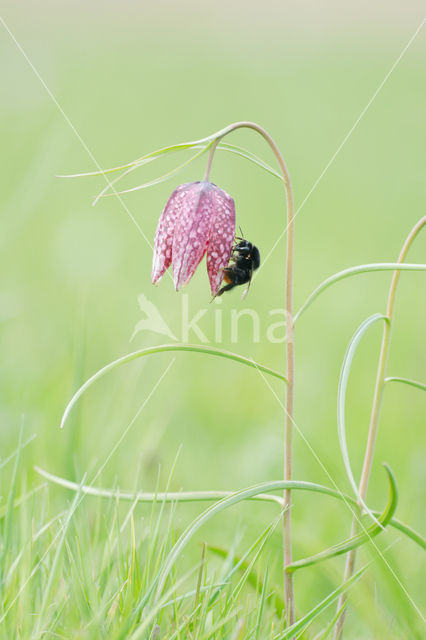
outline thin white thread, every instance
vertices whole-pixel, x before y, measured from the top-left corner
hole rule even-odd
[[[97,168],[101,173],[110,188],[116,196],[123,207],[127,214],[151,249],[153,248],[151,243],[134,217],[120,196],[89,148],[64,110],[44,80],[41,75],[24,50],[2,17],[0,15],[0,20],[7,32],[25,59],[58,109]]]

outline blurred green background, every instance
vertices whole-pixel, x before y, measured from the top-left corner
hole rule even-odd
[[[88,150],[103,168],[121,164],[162,146],[205,136],[236,120],[253,120],[264,126],[280,145],[292,177],[297,208],[316,183],[296,220],[295,308],[322,279],[348,266],[396,259],[404,239],[425,210],[425,77],[426,29],[421,30],[321,179],[316,182],[421,22],[421,3],[283,3],[267,0],[261,3],[217,2],[213,4],[189,2],[5,3],[1,16],[61,107],[57,106],[4,26],[0,25],[1,252],[0,289],[1,458],[15,448],[22,414],[26,436],[37,434],[24,456],[30,485],[41,481],[32,470],[34,464],[73,480],[87,470],[93,477],[172,360],[173,364],[102,472],[102,485],[132,489],[139,464],[141,488],[153,489],[160,467],[160,485],[163,489],[178,449],[182,445],[171,484],[176,489],[236,488],[282,476],[283,410],[258,372],[197,354],[165,354],[133,363],[107,376],[83,398],[64,431],[57,429],[62,412],[73,391],[98,368],[129,351],[169,341],[152,332],[141,332],[128,342],[141,315],[136,296],[146,294],[179,336],[182,298],[166,275],[157,289],[150,284],[152,251],[117,198],[104,199],[93,209],[91,200],[105,184],[102,178],[57,179],[58,174],[97,170]],[[390,273],[362,275],[331,288],[302,318],[296,332],[296,422],[340,489],[350,492],[339,450],[336,425],[336,391],[342,359],[353,332],[370,313],[384,312]],[[401,494],[397,516],[421,531],[424,526],[426,396],[408,386],[387,387],[368,499],[376,509],[385,504],[386,483],[380,462],[386,460],[395,472]],[[245,302],[237,291],[223,297],[221,307],[211,307],[204,262],[186,290],[191,315],[207,308],[200,326],[214,345],[214,312],[220,308],[223,319],[223,346],[283,371],[285,346],[271,344],[264,338],[270,310],[283,307],[285,240],[281,240],[257,275]],[[266,257],[284,227],[282,186],[276,179],[242,159],[218,151],[210,178],[235,198],[238,223]],[[421,272],[401,276],[388,374],[426,380],[426,279]],[[352,636],[387,624],[392,611],[404,629],[419,629],[420,619],[387,569],[381,563],[358,591]],[[351,518],[345,507],[324,498],[298,495],[293,509],[295,556],[314,553],[347,535]],[[348,398],[348,435],[354,468],[359,476],[367,430],[381,330],[378,326],[364,339],[354,364]],[[204,157],[172,181],[124,196],[123,202],[151,242],[158,217],[172,189],[181,182],[202,179]],[[426,605],[417,547],[401,539],[385,555],[417,605]],[[250,536],[272,518],[270,506],[239,508],[199,536],[226,545],[240,526]],[[343,559],[296,577],[298,605],[303,611],[339,581]],[[294,478],[330,484],[329,479],[298,434],[294,434]],[[229,327],[232,309],[254,308],[260,315],[262,340],[253,344],[250,320],[242,320],[238,344],[231,344]],[[246,147],[274,163],[265,143],[250,131],[241,131],[226,140]],[[168,170],[187,156],[162,160],[133,174],[129,187]],[[425,262],[426,239],[420,236],[409,256],[410,262]],[[179,527],[202,507],[177,508]],[[64,504],[70,495],[52,487],[52,504]],[[380,541],[383,549],[398,537],[387,532]],[[272,380],[272,389],[282,398],[284,389]],[[276,547],[279,568],[280,539],[277,532]],[[374,607],[365,606],[375,592]]]

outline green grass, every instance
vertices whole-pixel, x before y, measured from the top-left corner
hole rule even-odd
[[[0,122],[2,165],[0,188],[2,268],[0,272],[0,494],[1,638],[176,638],[277,639],[284,636],[280,504],[248,500],[218,512],[194,533],[167,573],[161,595],[153,587],[184,532],[209,506],[202,502],[163,504],[161,492],[233,491],[282,479],[282,409],[273,394],[283,399],[284,383],[232,360],[166,351],[125,364],[97,381],[75,404],[63,431],[58,428],[66,406],[79,387],[98,370],[126,354],[159,347],[165,340],[153,332],[140,332],[128,343],[141,314],[136,297],[143,292],[158,308],[179,337],[182,299],[166,276],[158,289],[150,285],[151,250],[118,200],[105,197],[92,209],[93,198],[106,186],[102,177],[63,180],[54,176],[97,169],[7,34],[2,35]],[[417,26],[416,19],[387,30],[356,25],[310,33],[273,5],[265,23],[249,12],[243,22],[212,7],[209,14],[189,4],[164,16],[152,7],[136,12],[82,9],[60,15],[53,10],[48,20],[11,3],[2,15],[102,167],[121,165],[163,146],[199,138],[244,117],[264,125],[278,141],[293,178],[297,209]],[[363,264],[369,272],[335,282],[305,309],[296,326],[296,422],[324,467],[295,433],[295,481],[311,482],[353,495],[339,447],[336,408],[339,374],[351,337],[366,318],[384,311],[392,271],[367,269],[376,263],[390,270],[409,231],[424,212],[424,84],[421,80],[425,34],[419,35],[296,217],[295,308],[299,310],[317,286],[332,275]],[[414,384],[387,384],[367,505],[379,517],[385,509],[387,487],[380,462],[390,463],[399,490],[395,518],[418,531],[425,532],[424,501],[425,344],[426,282],[424,271],[401,272],[387,376]],[[426,608],[420,539],[389,526],[373,539],[388,566],[370,541],[358,551],[358,568],[368,567],[350,589],[345,638],[422,638],[425,625],[409,598],[424,612]],[[211,306],[203,264],[186,290],[190,313],[208,310],[201,323],[211,349],[222,349],[282,373],[284,348],[262,339],[254,344],[249,319],[242,319],[238,343],[231,342],[231,311],[249,307],[258,310],[262,328],[270,320],[269,311],[283,306],[284,241],[280,242],[258,273],[244,304],[237,293]],[[216,154],[211,179],[235,197],[238,223],[266,258],[283,228],[282,183],[257,165],[226,150]],[[352,514],[346,503],[318,493],[294,491],[294,561],[314,556],[348,540]],[[346,439],[354,479],[360,478],[382,328],[378,323],[364,335],[353,358],[346,394]],[[297,616],[300,621],[342,586],[344,554],[295,572]],[[170,181],[121,197],[148,239],[152,241],[159,213],[175,184],[202,178],[206,156],[201,156]],[[122,182],[124,190],[167,173],[195,152],[188,151],[141,167]],[[300,638],[328,637],[336,610],[335,600],[300,631]],[[226,142],[248,150],[276,169],[268,149],[251,132],[238,132]],[[71,490],[42,479],[34,465],[75,484],[113,490],[109,498]],[[411,248],[407,264],[425,264],[425,234]],[[214,313],[222,311],[223,341],[214,340]],[[159,495],[152,505],[137,501],[141,490]],[[170,18],[179,17],[179,34]]]

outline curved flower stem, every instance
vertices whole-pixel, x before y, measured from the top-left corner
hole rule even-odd
[[[218,137],[212,144],[209,155],[207,163],[206,170],[204,178],[204,181],[209,181],[209,178],[213,159],[215,151],[220,142],[221,138],[222,137]]]
[[[287,334],[286,349],[286,376],[288,381],[286,395],[285,422],[284,481],[290,481],[292,477],[292,452],[294,400],[294,333],[293,310],[293,278],[294,256],[294,200],[290,176],[281,152],[273,139],[265,129],[255,123],[242,121],[230,125],[218,133],[210,151],[204,180],[209,179],[213,157],[217,146],[224,136],[240,128],[249,128],[260,134],[270,146],[278,162],[283,178],[286,193],[287,229],[286,275],[285,288]],[[284,503],[286,507],[283,516],[283,528],[284,584],[287,624],[292,625],[295,621],[295,614],[293,580],[292,574],[284,569],[292,563],[291,526],[291,489],[286,489],[284,493]]]
[[[373,459],[385,383],[388,358],[396,293],[401,271],[397,269],[393,275],[388,296],[386,315],[389,321],[384,324],[382,340],[375,386],[374,396],[367,441],[359,490],[360,497],[365,501]],[[402,248],[397,263],[403,263],[410,247],[420,231],[426,224],[426,215],[417,222],[408,235]],[[350,578],[354,571],[356,558],[356,549],[352,549],[347,556],[345,569],[344,580]],[[344,609],[336,624],[334,635],[334,640],[342,639],[346,609]],[[346,601],[346,596],[344,592],[340,597],[337,605],[338,611]],[[356,520],[352,521],[351,536],[356,534]]]

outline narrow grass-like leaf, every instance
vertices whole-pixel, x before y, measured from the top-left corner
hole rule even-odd
[[[57,514],[46,523],[45,523],[35,532],[33,534],[31,538],[32,543],[38,540],[45,532],[49,531],[56,522],[66,516],[67,511],[63,510]]]
[[[365,273],[381,271],[426,271],[426,264],[392,263],[372,263],[368,264],[358,265],[344,270],[332,275],[320,284],[312,293],[303,304],[294,317],[294,322],[296,322],[304,312],[314,301],[317,297],[332,285],[337,282],[351,276]]]
[[[268,164],[256,155],[249,151],[241,147],[227,143],[222,142],[217,146],[217,150],[221,150],[230,152],[236,155],[248,160],[254,164],[262,168],[275,177],[282,181],[283,179],[282,174],[275,170]]]
[[[238,556],[232,556],[232,568],[227,574],[224,579],[224,584],[229,584],[232,577],[237,571],[241,571],[245,574],[245,581],[257,590],[259,582],[257,574],[253,571],[250,570],[251,563],[248,560],[249,555],[260,542],[259,538],[242,557]],[[229,557],[229,550],[217,546],[208,544],[208,550],[214,554],[225,560]],[[272,527],[268,527],[267,531],[263,532],[261,537],[264,538],[265,533],[269,533]],[[212,597],[211,602],[216,598],[219,592],[215,592]]]
[[[72,408],[77,401],[88,388],[95,382],[109,372],[122,365],[142,357],[158,353],[173,351],[185,351],[211,355],[233,360],[241,364],[260,370],[287,383],[286,377],[274,370],[254,362],[254,361],[234,353],[214,348],[195,345],[177,344],[168,344],[139,350],[123,356],[108,364],[98,371],[83,384],[74,395],[66,408],[62,418],[60,427],[62,429]]]
[[[348,600],[346,600],[343,605],[339,608],[331,620],[323,630],[319,634],[315,636],[314,640],[327,640],[340,616],[346,608],[348,604]]]
[[[181,602],[193,598],[197,597],[197,589],[194,589],[175,597],[171,600],[163,604],[161,608],[165,608],[172,605],[176,602]],[[209,585],[204,586],[200,586],[198,593],[200,595],[205,593],[214,588],[222,588],[227,585],[226,581]],[[198,607],[199,603],[198,602],[194,604],[194,608]]]
[[[246,634],[246,617],[243,617],[236,621],[236,624],[234,632],[231,637],[230,640],[243,640],[247,637]]]
[[[398,497],[397,488],[395,478],[389,466],[385,463],[384,465],[389,481],[389,496],[388,503],[383,513],[378,519],[378,524],[374,524],[348,539],[312,556],[296,561],[287,566],[286,571],[293,572],[299,569],[316,564],[323,561],[346,553],[352,549],[356,548],[364,544],[377,535],[384,529],[391,520],[396,510]]]
[[[231,640],[239,640],[237,636],[237,638],[229,636],[228,631],[223,629],[224,626],[230,622],[237,616],[241,613],[241,607],[237,609],[228,613],[223,617],[215,624],[210,627],[201,637],[200,640],[213,640],[216,638],[225,638]],[[219,636],[218,634],[219,630],[223,632]],[[238,628],[238,632],[240,632],[240,628]]]
[[[206,544],[204,541],[202,548],[201,558],[199,572],[197,581],[197,585],[195,593],[195,597],[194,606],[196,607],[199,603],[202,584],[205,567]]]
[[[166,547],[164,543],[162,553],[155,554],[155,549],[158,543],[160,532],[160,528],[165,511],[166,500],[161,500],[160,505],[160,509],[154,530],[154,535],[150,537],[154,539],[154,545],[151,545],[151,539],[150,542],[148,554],[152,557],[156,556],[157,562],[153,569],[157,572],[163,561],[166,553]],[[166,496],[169,489],[180,452],[182,447],[179,447],[169,473],[166,485]],[[173,510],[171,510],[169,516],[169,526],[167,526],[168,535],[171,536],[172,534]],[[156,503],[159,504],[158,491],[157,493]]]
[[[357,500],[378,526],[382,526],[367,506],[359,493],[358,487],[355,481],[352,471],[348,450],[346,436],[345,415],[346,393],[351,366],[358,345],[361,339],[368,329],[374,324],[379,321],[383,321],[388,322],[388,318],[382,314],[374,314],[365,320],[357,330],[351,340],[345,355],[339,379],[337,405],[337,417],[339,441],[345,468],[348,478]]]
[[[185,150],[191,149],[203,143],[212,142],[214,139],[206,138],[191,142],[173,145],[159,149],[144,155],[130,162],[111,168],[89,172],[83,172],[72,174],[57,175],[58,178],[70,178],[89,177],[100,176],[125,170],[134,167],[142,166],[151,162],[165,155]]]
[[[178,640],[182,638],[181,633],[183,630],[188,631],[189,625],[195,617],[199,613],[200,605],[199,605],[193,609],[189,615],[185,616],[179,627],[177,627],[176,631],[170,636],[170,640]],[[175,602],[179,602],[179,598],[176,598]],[[160,635],[155,637],[160,640]],[[150,636],[150,640],[151,640],[152,636]],[[187,636],[184,636],[186,640]]]
[[[315,491],[321,490],[319,486],[312,483],[306,483],[294,481],[275,481],[256,485],[236,492],[211,506],[193,521],[184,531],[175,545],[170,552],[162,569],[157,579],[156,600],[160,597],[169,574],[175,562],[188,542],[200,527],[214,516],[233,505],[250,498],[258,494],[285,488],[309,488]],[[332,494],[342,499],[344,499],[343,495],[336,491]],[[327,493],[332,490],[327,489]]]
[[[388,377],[383,381],[386,383],[393,382],[397,382],[412,386],[421,390],[426,391],[426,384],[424,383],[409,379],[401,377]]]
[[[307,614],[294,624],[287,628],[284,633],[281,634],[274,637],[274,640],[286,640],[293,637],[297,633],[303,630],[313,619],[319,615],[331,604],[338,598],[340,594],[347,591],[366,571],[367,567],[363,567],[358,571],[349,579],[344,582],[335,590],[325,598]]]
[[[185,150],[197,148],[201,146],[208,148],[216,139],[221,138],[233,129],[233,125],[231,125],[209,136],[193,141],[167,146],[144,155],[128,163],[111,168],[89,172],[63,175],[57,176],[63,178],[88,177],[100,176],[141,166],[165,155]],[[254,154],[240,147],[226,143],[220,142],[217,148],[231,152],[243,157],[264,169],[268,172],[282,180],[282,176]]]
[[[9,504],[12,504],[12,507],[14,509],[21,505],[25,502],[33,495],[45,487],[46,487],[46,483],[37,486],[21,495],[12,503],[8,501],[8,503],[0,509],[0,519],[3,519],[7,513],[9,508]]]
[[[37,613],[38,617],[37,623],[33,637],[37,640],[43,633],[42,627],[45,623],[44,616],[50,600],[51,592],[55,580],[57,576],[60,556],[61,556],[67,532],[80,499],[81,494],[78,490],[68,511],[67,516],[62,528],[62,532],[59,540],[56,546],[55,554],[51,565],[50,565],[47,583],[43,590],[43,598]],[[85,478],[83,478],[83,483]]]
[[[190,148],[198,150],[196,154],[167,173],[160,176],[135,187],[119,191],[115,191],[114,186],[125,177],[142,166],[146,165],[147,161],[136,162],[127,168],[116,178],[108,182],[107,186],[98,194],[93,203],[94,207],[102,197],[110,197],[144,189],[166,181],[178,174],[182,171],[190,164],[205,153],[211,148],[212,143],[210,143],[203,145],[194,145]],[[262,168],[272,175],[282,180],[281,174],[276,171],[256,155],[247,150],[237,146],[226,143],[221,143],[216,149],[229,152],[245,159]],[[161,156],[156,156],[156,158],[150,158],[151,161]],[[113,190],[112,194],[107,192]]]
[[[13,518],[13,512],[15,504],[15,498],[18,474],[23,441],[23,437],[24,423],[22,418],[19,434],[18,445],[16,455],[7,502],[2,544],[2,550],[0,558],[0,591],[3,592],[6,564],[6,560],[9,548],[9,544],[11,539]]]
[[[230,582],[234,574],[238,571],[242,571],[243,574],[239,584],[235,587],[229,601],[235,601],[245,583],[248,583],[254,589],[260,593],[263,589],[263,584],[257,573],[253,569],[254,565],[279,523],[282,519],[282,513],[280,513],[276,519],[265,529],[245,553],[242,557],[234,556],[231,569],[224,578],[224,582]],[[208,550],[225,559],[228,557],[228,551],[216,546],[209,545]],[[285,606],[277,591],[277,607],[281,612]],[[219,593],[216,592],[211,598],[210,602],[212,603]],[[252,559],[249,562],[249,558],[253,551],[256,551]]]
[[[426,539],[419,533],[404,523],[397,519],[392,519],[388,524],[393,527],[405,535],[418,545],[426,552]]]
[[[89,485],[81,485],[52,474],[36,466],[33,469],[48,480],[73,491],[81,490],[83,494],[109,499],[147,503],[166,502],[172,503],[214,501],[233,495],[232,491],[217,491],[159,492],[152,493],[146,492],[122,492],[117,489],[108,489],[96,488]],[[291,482],[291,487],[287,487],[287,482],[282,481],[281,489],[288,488],[315,491],[340,499],[346,503],[357,506],[357,501],[353,498],[321,485],[296,481]],[[403,533],[422,548],[426,550],[426,539],[419,533],[404,523],[393,518],[388,524]],[[264,493],[254,496],[248,499],[274,502],[282,507],[284,498],[278,495]],[[374,516],[380,516],[379,512],[373,511]]]
[[[19,447],[3,460],[1,460],[0,465],[0,470],[2,469],[12,460],[29,444],[35,439],[36,435],[34,434],[28,438],[25,442],[24,441],[19,449]]]
[[[138,640],[142,637],[146,638],[145,634],[146,630],[155,619],[160,611],[169,601],[174,604],[175,600],[174,595],[179,587],[185,583],[191,575],[193,575],[198,568],[198,567],[188,572],[180,578],[163,594],[162,598],[157,601],[153,607],[149,609],[142,619],[139,625],[130,637],[129,633],[125,637],[131,640]],[[143,600],[145,603],[148,599],[145,593]],[[140,611],[140,603],[135,611]]]
[[[120,176],[113,181],[112,181],[98,194],[93,203],[94,207],[99,200],[100,199],[106,197],[111,197],[137,191],[150,187],[168,180],[182,171],[190,164],[205,153],[211,146],[210,144],[203,147],[188,159],[170,171],[158,177],[134,187],[118,191],[114,190],[114,184],[115,184],[131,172],[137,169],[141,165],[137,165],[128,169]],[[112,193],[108,193],[109,189],[113,189]]]
[[[258,604],[258,609],[255,629],[254,634],[254,640],[259,640],[262,626],[262,621],[265,603],[267,586],[268,582],[268,567],[267,565],[264,575],[262,585],[262,589],[260,598],[260,602]]]

